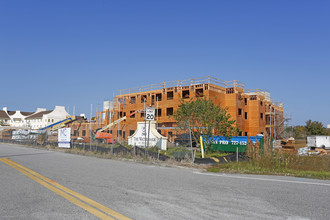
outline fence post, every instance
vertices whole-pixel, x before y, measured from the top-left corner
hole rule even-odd
[[[236,154],[237,164],[238,162],[238,147],[236,147]]]

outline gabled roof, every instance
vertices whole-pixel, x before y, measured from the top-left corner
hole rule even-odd
[[[28,116],[34,114],[34,112],[23,112],[19,111],[21,115],[26,116]],[[7,111],[7,114],[10,116],[14,115],[14,113],[15,115],[17,111]]]
[[[3,119],[10,119],[10,118],[5,111],[1,110],[0,111],[0,118]]]
[[[25,117],[26,120],[31,119],[42,118],[44,114],[48,114],[54,110],[49,110],[51,111],[42,111],[27,117],[26,119]]]

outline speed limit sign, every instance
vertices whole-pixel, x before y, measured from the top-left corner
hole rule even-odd
[[[146,110],[146,115],[145,119],[150,121],[155,119],[155,108],[151,107],[147,107]]]

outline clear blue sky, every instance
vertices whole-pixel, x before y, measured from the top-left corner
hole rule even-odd
[[[0,72],[1,76],[0,95],[0,107],[6,106],[11,110],[33,111],[38,107],[53,109],[55,105],[69,106],[71,114],[74,105],[77,113],[85,113],[89,116],[92,103],[94,113],[99,103],[100,109],[104,100],[111,99],[115,90],[175,80],[181,80],[209,75],[224,80],[238,80],[245,83],[246,87],[252,89],[258,88],[271,92],[272,98],[285,104],[285,110],[292,114],[292,125],[304,124],[308,119],[320,121],[325,125],[330,123],[330,1],[280,0],[199,0],[148,0],[75,0],[46,0],[0,0]]]

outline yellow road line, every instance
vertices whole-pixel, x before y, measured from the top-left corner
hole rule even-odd
[[[50,179],[39,174],[34,171],[6,158],[0,158],[0,162],[1,161],[23,173],[29,177],[47,188],[55,192],[68,200],[93,214],[102,219],[114,219],[106,215],[98,210],[100,210],[118,219],[131,219],[115,211],[96,202],[92,200],[87,197],[80,194],[65,187]],[[90,206],[80,201],[83,201],[91,205]]]
[[[131,219],[113,210],[98,203],[93,200],[89,199],[89,198],[61,185],[57,183],[57,182],[50,179],[39,174],[34,171],[6,158],[4,158],[4,159],[17,166],[23,169],[37,177],[60,189],[76,197],[85,202],[90,204],[108,214],[118,219]]]

